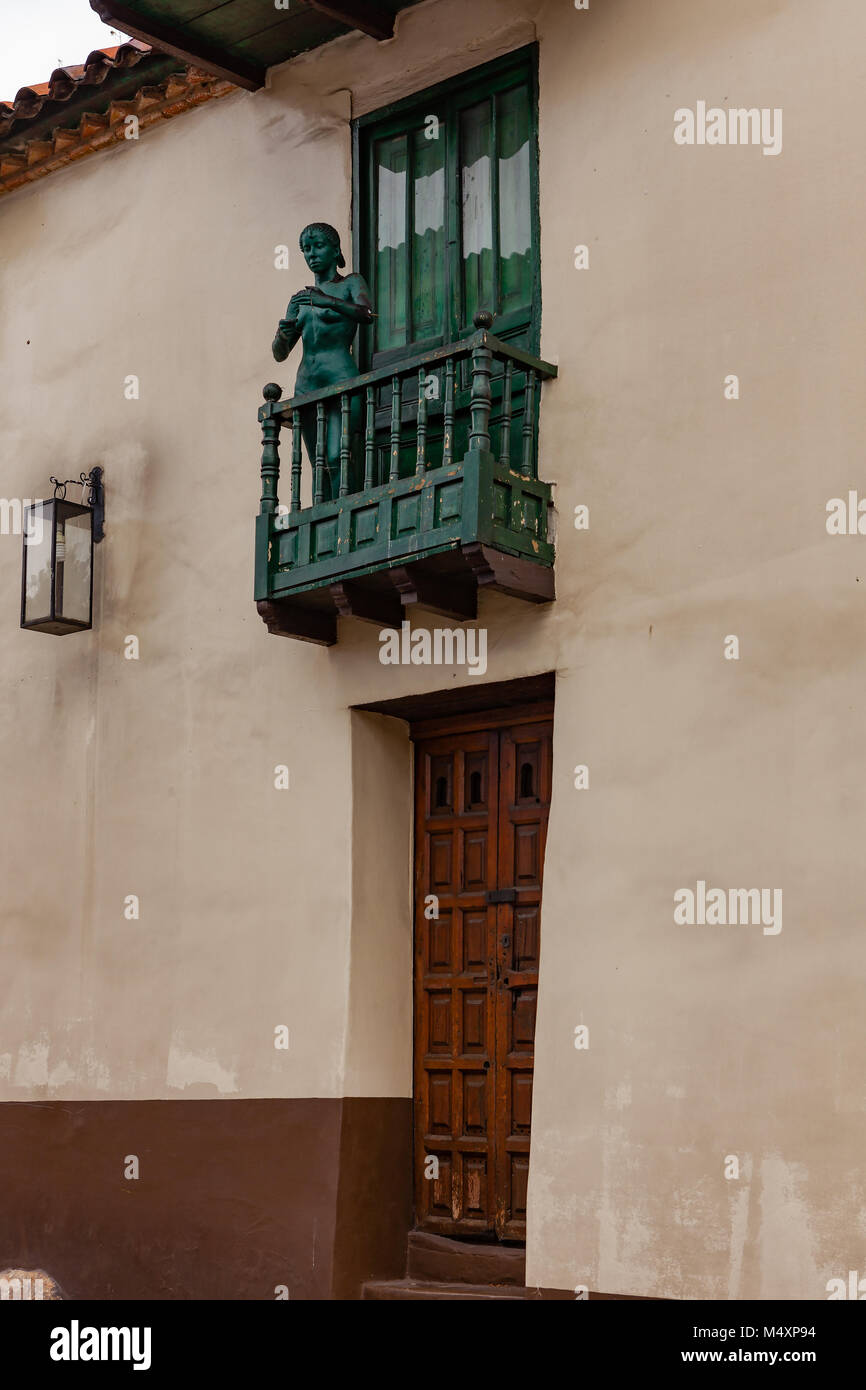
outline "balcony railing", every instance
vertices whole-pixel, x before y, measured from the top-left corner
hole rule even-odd
[[[268,384],[259,413],[263,436],[261,505],[256,538],[256,601],[270,631],[331,645],[336,639],[336,616],[358,616],[385,626],[398,626],[411,602],[462,620],[476,617],[478,586],[487,585],[535,602],[552,601],[554,550],[548,538],[549,484],[538,480],[538,412],[542,383],[556,376],[556,367],[497,339],[489,331],[491,316],[479,313],[473,336],[316,392],[281,402],[279,386]],[[280,432],[285,426],[291,433],[289,502],[279,505]]]

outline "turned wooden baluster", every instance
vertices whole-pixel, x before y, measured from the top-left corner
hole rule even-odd
[[[504,372],[502,406],[502,414],[500,430],[500,463],[503,468],[510,469],[512,410],[512,391],[513,361],[509,358],[506,362]]]
[[[292,415],[292,452],[291,475],[291,512],[299,512],[301,504],[300,500],[302,457],[302,440],[300,414],[298,410],[293,410]]]
[[[325,434],[325,410],[323,401],[318,401],[317,406],[317,423],[315,469],[314,486],[314,505],[324,501]]]
[[[418,375],[418,391],[419,389],[417,420],[417,451],[416,474],[423,475],[426,470],[427,413],[427,399],[425,391],[426,378],[424,369],[420,368]]]
[[[486,345],[486,334],[472,351],[472,379],[470,405],[470,450],[490,451],[489,427],[491,404],[491,389],[490,382],[492,359],[492,352]],[[474,317],[474,326],[480,330],[489,330],[494,317],[488,311],[479,311]]]
[[[537,375],[534,369],[528,369],[526,379],[524,408],[523,435],[523,455],[521,471],[522,476],[526,478],[535,478],[534,458],[535,408],[535,396]]]
[[[341,431],[340,454],[340,473],[339,496],[343,497],[348,495],[349,489],[350,444],[349,413],[349,394],[344,392],[341,395]]]
[[[389,482],[396,482],[399,477],[399,470],[401,427],[401,378],[395,374],[392,379],[392,409],[390,439],[390,461]]]
[[[455,363],[453,357],[448,357],[446,364],[446,377],[444,411],[443,466],[449,466],[453,463],[454,447],[454,400],[455,378]]]
[[[266,403],[258,412],[262,428],[262,450],[261,471],[262,493],[260,501],[260,514],[275,513],[278,505],[278,497],[277,493],[280,467],[279,452],[279,438],[281,423],[279,415],[272,413],[270,407],[280,399],[282,389],[277,383],[269,383],[263,389],[263,396]]]
[[[373,386],[368,386],[366,390],[366,420],[365,443],[365,472],[364,487],[367,492],[373,487],[375,449],[375,392]]]

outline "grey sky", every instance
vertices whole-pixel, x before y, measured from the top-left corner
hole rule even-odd
[[[123,41],[126,36],[104,25],[91,8],[88,0],[0,0],[0,100],[11,101],[22,86],[46,81],[55,67],[81,63],[92,49],[109,47]]]

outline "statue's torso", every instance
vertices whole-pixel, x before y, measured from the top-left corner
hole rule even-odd
[[[357,323],[330,309],[302,305],[298,315],[303,347],[303,354],[295,386],[295,393],[300,394],[324,388],[356,375],[357,371],[350,349],[357,331]],[[353,301],[353,276],[323,284],[319,287],[330,297]]]

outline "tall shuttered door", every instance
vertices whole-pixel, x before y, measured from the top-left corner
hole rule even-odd
[[[507,59],[460,76],[388,111],[361,119],[358,124],[358,235],[362,269],[370,285],[378,318],[362,342],[362,364],[375,367],[462,338],[473,331],[473,315],[481,308],[495,313],[495,334],[531,351],[538,351],[538,279],[537,154],[534,50],[523,50]]]
[[[415,1193],[417,1226],[448,1236],[496,1234],[502,1240],[525,1240],[543,860],[551,789],[551,723],[548,716],[513,725],[421,740],[416,746],[415,1101]]]

